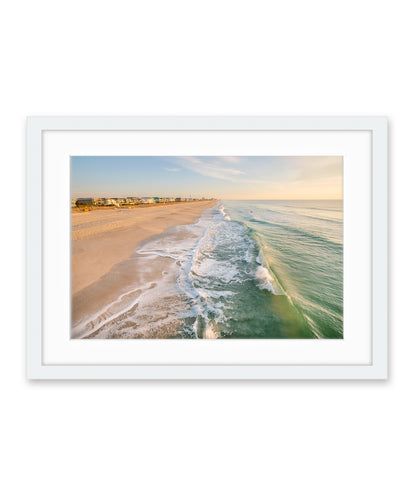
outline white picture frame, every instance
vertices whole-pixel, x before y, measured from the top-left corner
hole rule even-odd
[[[210,379],[227,380],[283,379],[386,379],[388,374],[388,205],[387,193],[388,174],[387,145],[388,123],[385,117],[28,117],[27,122],[26,218],[26,334],[27,378],[32,379],[143,379],[197,380]],[[199,132],[208,136],[215,133],[217,138],[231,131],[238,144],[238,135],[261,137],[262,133],[272,139],[283,133],[302,136],[304,140],[307,135],[318,137],[328,134],[334,137],[347,137],[349,133],[367,133],[370,152],[368,170],[369,186],[354,198],[354,190],[344,183],[344,202],[359,202],[360,198],[368,204],[369,230],[368,246],[371,250],[363,279],[369,291],[367,313],[368,319],[362,331],[354,330],[356,335],[368,335],[370,356],[366,362],[344,362],[338,359],[332,362],[330,357],[323,363],[305,363],[300,356],[298,362],[295,354],[286,362],[283,356],[275,363],[269,359],[263,362],[245,357],[245,361],[209,363],[201,361],[190,363],[172,363],[161,358],[160,362],[135,362],[130,357],[123,362],[123,351],[119,353],[118,362],[106,361],[104,356],[99,361],[85,362],[81,355],[69,360],[63,356],[58,362],[46,359],[51,337],[45,334],[46,315],[51,308],[70,298],[69,287],[62,286],[63,291],[50,298],[46,298],[44,281],[48,266],[53,265],[43,256],[48,243],[45,237],[44,217],[51,207],[47,205],[52,183],[47,180],[54,168],[66,168],[65,163],[47,166],[48,148],[54,142],[44,137],[57,137],[56,132],[83,135],[94,133],[95,140],[106,142],[108,137],[147,133],[163,133],[165,137],[177,133]],[[69,156],[66,150],[68,172],[61,172],[69,177]],[[63,326],[57,322],[55,329],[58,335]],[[68,218],[61,216],[61,224],[69,224]],[[168,340],[163,348],[171,348],[172,340]],[[355,183],[359,181],[360,172],[356,171]],[[116,340],[124,343],[137,340]],[[349,237],[353,241],[354,235],[352,230]],[[344,340],[316,340],[332,342]],[[139,340],[144,342],[162,340]],[[236,342],[236,351],[241,347]]]

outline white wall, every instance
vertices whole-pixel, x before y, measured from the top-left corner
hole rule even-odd
[[[414,313],[416,275],[414,261],[415,120],[414,21],[411,1],[264,1],[125,1],[112,2],[76,0],[70,2],[17,0],[2,3],[0,15],[1,69],[0,115],[2,220],[1,353],[1,467],[0,496],[7,498],[218,498],[320,498],[416,497],[414,477],[415,419],[414,393],[416,337]],[[389,382],[148,383],[128,382],[28,382],[24,380],[22,316],[22,208],[16,200],[22,192],[25,115],[389,115],[391,123],[391,376]]]

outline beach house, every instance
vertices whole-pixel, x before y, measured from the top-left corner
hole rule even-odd
[[[95,199],[93,198],[78,198],[76,201],[76,206],[78,207],[83,206],[81,207],[92,206],[95,204]]]
[[[151,204],[156,202],[154,197],[142,197],[141,199],[141,203],[146,204]]]
[[[126,200],[126,204],[139,204],[140,202],[140,198],[138,197],[127,197]]]
[[[104,198],[104,206],[119,206],[116,200],[112,198]]]

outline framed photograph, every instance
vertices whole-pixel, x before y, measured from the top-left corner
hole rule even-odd
[[[27,120],[26,270],[27,377],[35,379],[386,379],[388,370],[387,215],[387,119],[376,117],[32,117]]]

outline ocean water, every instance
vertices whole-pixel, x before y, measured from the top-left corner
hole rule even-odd
[[[193,224],[168,228],[163,234],[144,241],[137,249],[131,263],[138,271],[133,286],[123,292],[118,300],[76,326],[88,338],[343,338],[343,222],[342,201],[274,201],[221,201],[213,208],[204,211],[199,220]]]
[[[287,307],[282,306],[280,311],[281,319],[292,332],[294,337],[343,338],[343,212],[342,201],[335,200],[309,201],[232,201],[224,202],[224,207],[231,220],[244,226],[250,238],[255,240],[259,256],[256,261],[262,264],[258,272],[262,274],[265,267],[273,289],[272,293],[284,295],[287,301]],[[263,332],[266,337],[279,337],[279,327],[273,328],[273,319],[263,327]],[[275,302],[272,307],[279,314]],[[286,307],[291,311],[286,318]]]

